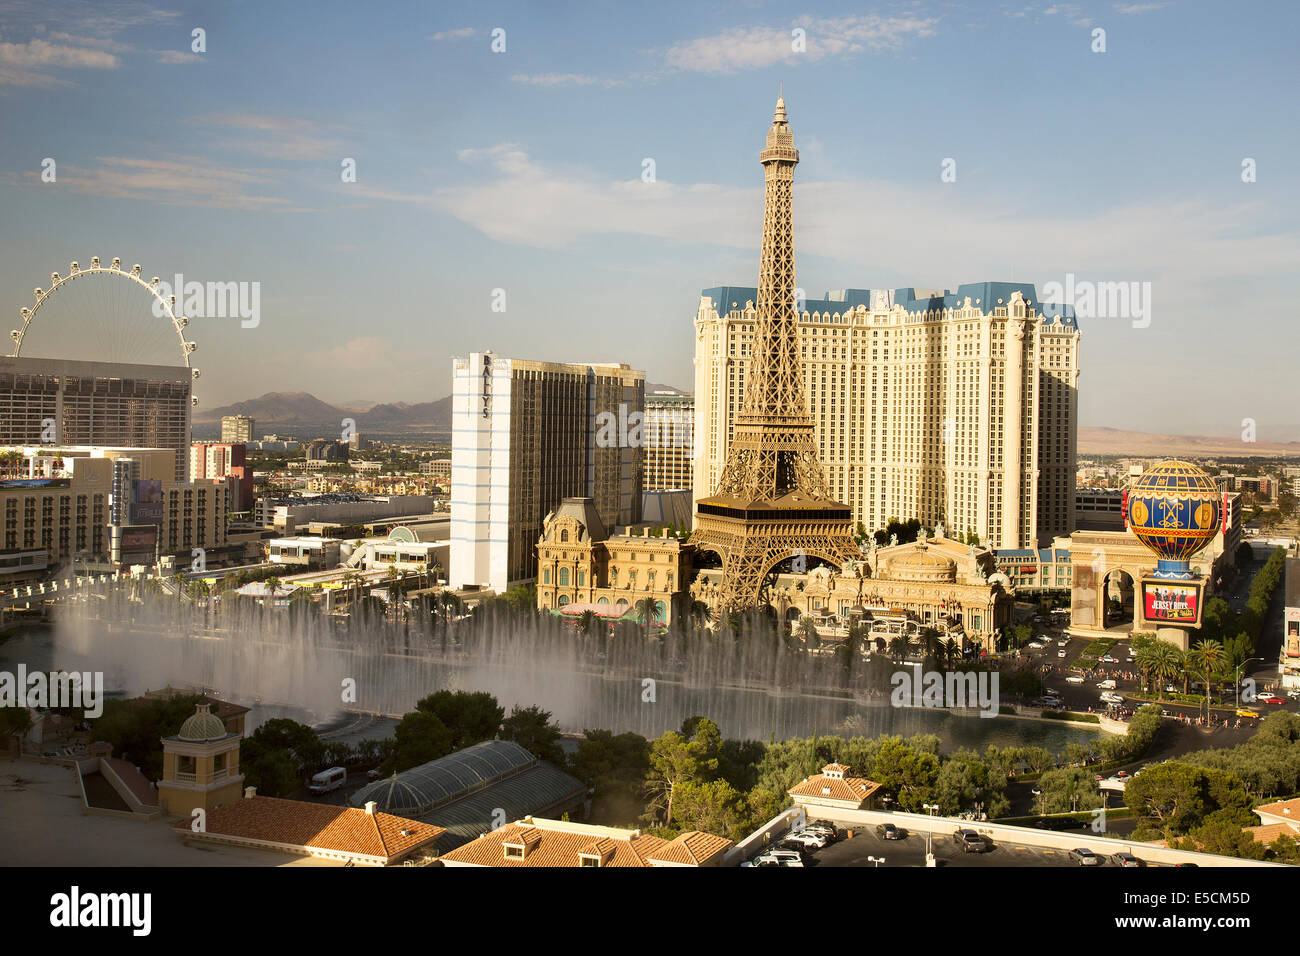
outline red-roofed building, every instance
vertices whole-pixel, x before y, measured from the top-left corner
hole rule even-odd
[[[173,824],[179,835],[186,839],[254,847],[370,866],[391,866],[419,850],[430,848],[445,831],[440,827],[376,811],[374,801],[361,809],[258,796],[250,786],[245,792],[245,798],[207,812],[202,831],[191,830],[192,820],[184,819]]]
[[[862,810],[874,808],[875,796],[881,785],[867,779],[850,776],[852,769],[844,765],[832,763],[823,767],[822,773],[809,777],[788,791],[795,803],[806,808],[824,808]]]
[[[726,853],[733,845],[731,840],[698,831],[690,831],[670,840],[631,830],[528,817],[488,833],[439,857],[443,866],[505,867],[509,868],[554,867],[714,867],[721,865]]]

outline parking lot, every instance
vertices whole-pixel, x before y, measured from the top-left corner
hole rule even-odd
[[[883,866],[924,867],[927,835],[923,832],[911,831],[902,840],[886,840],[878,836],[873,827],[864,830],[854,829],[852,838],[843,835],[840,841],[805,855],[804,866],[874,867],[878,865],[868,858],[884,859]],[[1032,866],[1079,867],[1078,862],[1070,858],[1068,850],[1038,847],[1022,843],[996,843],[986,853],[966,852],[954,842],[951,835],[945,833],[932,836],[932,850],[938,866],[981,867],[1027,867]],[[1106,855],[1099,866],[1118,868],[1118,864]],[[1133,849],[1130,845],[1116,841],[1115,853]]]

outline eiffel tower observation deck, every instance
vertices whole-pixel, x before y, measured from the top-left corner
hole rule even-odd
[[[722,581],[718,596],[718,609],[742,609],[764,604],[767,579],[775,566],[789,559],[820,559],[839,567],[861,556],[852,538],[851,506],[830,499],[819,457],[814,422],[808,410],[797,337],[796,292],[792,210],[793,172],[800,158],[787,120],[784,100],[780,97],[760,160],[765,170],[766,190],[754,342],[742,408],[736,417],[733,437],[717,490],[709,497],[698,499],[691,543],[703,551],[715,551],[722,560]]]

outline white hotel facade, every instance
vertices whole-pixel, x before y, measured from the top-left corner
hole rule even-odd
[[[536,546],[546,517],[566,497],[591,497],[603,523],[610,529],[641,522],[644,449],[632,439],[607,446],[596,441],[602,416],[645,415],[645,374],[620,364],[571,364],[512,359],[485,352],[453,359],[450,553],[448,583],[451,588],[480,587],[502,593],[509,587],[536,578]]]
[[[985,545],[1000,549],[1044,546],[1073,528],[1080,332],[1072,308],[1040,305],[1032,283],[985,282],[962,285],[956,291],[847,289],[804,304],[798,322],[798,339],[810,411],[818,426],[820,453],[833,498],[852,505],[854,520],[873,532],[891,520],[916,518],[929,528],[942,521],[949,536],[961,539],[973,531]],[[694,498],[712,494],[726,459],[734,419],[741,406],[756,317],[754,288],[720,287],[703,290],[696,318]]]

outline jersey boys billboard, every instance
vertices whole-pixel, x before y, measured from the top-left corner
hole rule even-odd
[[[1173,624],[1194,627],[1198,625],[1200,615],[1202,582],[1175,582],[1164,579],[1147,579],[1142,581],[1143,616],[1150,622]]]

